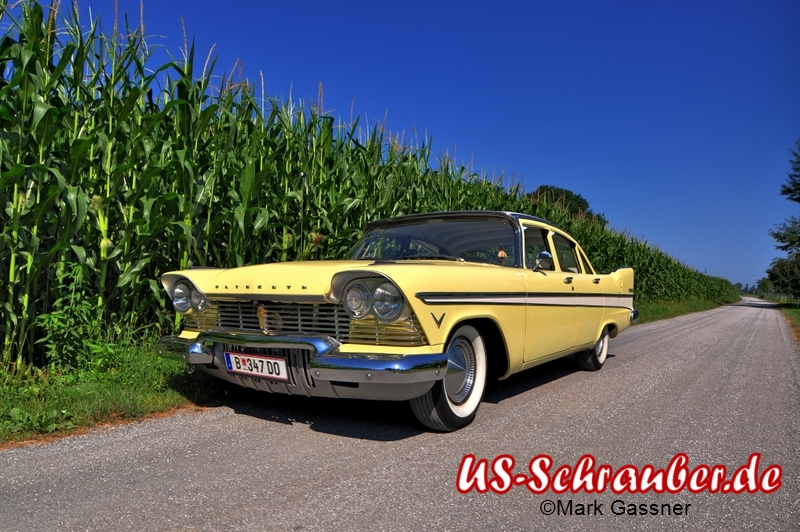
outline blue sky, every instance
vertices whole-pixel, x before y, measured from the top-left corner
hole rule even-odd
[[[324,109],[348,122],[352,111],[371,124],[386,117],[391,131],[432,136],[434,146],[490,174],[512,175],[530,191],[540,184],[554,184],[585,196],[594,211],[604,213],[613,226],[631,232],[695,268],[742,283],[754,283],[778,255],[768,230],[800,209],[779,194],[800,129],[800,3],[796,1],[627,1],[617,2],[571,1],[479,2],[475,1],[335,2],[317,0],[269,2],[186,0],[145,0],[143,10],[148,41],[178,56],[183,45],[182,15],[189,39],[196,38],[198,69],[214,44],[217,74],[230,73],[237,59],[243,62],[242,75],[256,82],[262,71],[268,96],[316,100],[320,81],[324,86]],[[77,0],[83,23],[88,21],[89,8],[110,29],[115,11],[111,0]],[[139,1],[119,0],[120,14],[127,12],[132,25],[139,24]]]

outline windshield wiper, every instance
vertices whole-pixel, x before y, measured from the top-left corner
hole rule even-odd
[[[413,255],[401,257],[400,261],[401,260],[423,260],[427,259],[438,260],[447,260],[464,262],[463,258],[452,256],[450,255],[438,254],[436,255]]]

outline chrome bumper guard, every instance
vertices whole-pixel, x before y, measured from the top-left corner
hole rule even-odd
[[[309,369],[313,377],[320,380],[356,383],[404,384],[431,382],[444,378],[447,368],[447,358],[445,354],[399,355],[352,353],[339,353],[340,342],[328,336],[313,335],[271,336],[249,332],[211,331],[202,333],[193,339],[170,336],[159,339],[154,349],[159,356],[192,364],[214,364],[214,343],[225,343],[257,348],[281,348],[310,350],[315,354],[309,364]]]
[[[630,322],[631,324],[635,324],[638,322],[639,318],[639,311],[635,309],[633,309],[630,314]]]

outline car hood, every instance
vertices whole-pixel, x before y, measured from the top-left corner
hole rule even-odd
[[[323,301],[338,302],[339,294],[349,280],[366,275],[381,276],[393,281],[403,290],[407,290],[424,279],[424,284],[431,286],[452,285],[454,271],[473,270],[477,273],[486,272],[490,269],[505,275],[519,275],[514,268],[509,268],[482,264],[441,260],[409,261],[380,261],[352,260],[348,261],[306,261],[266,264],[227,269],[201,268],[170,272],[162,276],[162,283],[170,293],[173,285],[182,278],[188,279],[209,298],[240,299],[247,297],[291,301]],[[458,275],[457,278],[472,279],[473,289],[476,277]]]

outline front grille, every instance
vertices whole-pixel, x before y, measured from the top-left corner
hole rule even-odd
[[[351,321],[342,306],[313,304],[283,304],[266,302],[257,304],[250,302],[218,302],[218,326],[223,328],[246,329],[259,329],[259,307],[263,309],[264,323],[264,330],[276,332],[301,332],[325,334],[336,338],[346,335]]]
[[[237,302],[213,301],[204,313],[190,313],[184,316],[184,323],[188,329],[201,331],[218,328],[237,330],[262,330],[259,323],[259,311],[263,316],[264,325],[262,329],[275,334],[290,334],[300,332],[312,334],[323,334],[335,338],[343,343],[398,346],[417,346],[426,345],[427,341],[417,320],[413,314],[406,319],[391,323],[382,323],[372,316],[359,320],[352,320],[341,305],[325,304],[291,304],[268,302],[241,301]]]

